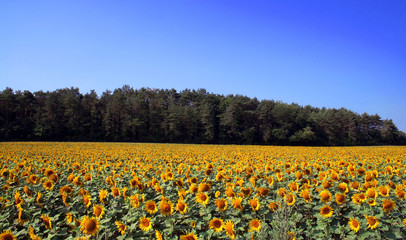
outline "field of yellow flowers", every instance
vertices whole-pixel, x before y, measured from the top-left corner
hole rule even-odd
[[[0,239],[191,239],[406,239],[406,147],[293,147],[151,144],[117,143],[53,143],[22,142],[18,143],[0,143]]]

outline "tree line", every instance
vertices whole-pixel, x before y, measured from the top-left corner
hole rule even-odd
[[[173,89],[152,89],[148,88],[134,89],[125,84],[122,88],[103,92],[100,96],[93,90],[85,94],[80,93],[78,88],[67,88],[44,92],[17,91],[7,88],[0,92],[0,141],[106,141],[137,142],[202,143],[227,144],[310,145],[332,146],[341,145],[381,145],[406,144],[406,136],[404,132],[399,131],[391,119],[383,120],[379,115],[359,114],[344,108],[336,109],[318,108],[310,106],[301,106],[295,103],[289,104],[272,100],[260,100],[240,95],[222,95],[210,93],[204,89],[192,90],[186,89],[179,92]]]

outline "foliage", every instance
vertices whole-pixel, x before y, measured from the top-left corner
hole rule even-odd
[[[12,91],[9,87],[0,92],[0,140],[5,141],[17,140],[22,141],[32,140],[37,141],[101,141],[146,142],[196,143],[247,144],[300,145],[398,145],[406,144],[406,135],[398,130],[392,120],[382,120],[379,115],[358,114],[344,108],[336,109],[317,108],[266,100],[259,101],[255,98],[251,98],[239,95],[221,95],[209,93],[204,89],[194,90],[186,89],[182,91],[144,88],[136,90],[126,85],[121,88],[104,92],[100,97],[93,91],[82,95],[77,88],[68,88],[47,92]]]

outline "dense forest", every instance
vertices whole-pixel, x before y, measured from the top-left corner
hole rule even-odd
[[[336,109],[317,108],[310,106],[303,106],[271,100],[260,100],[239,95],[222,95],[209,93],[205,89],[191,90],[187,89],[182,91],[144,88],[136,90],[126,85],[113,91],[106,91],[100,96],[94,91],[82,95],[78,88],[67,88],[44,92],[17,91],[7,88],[0,93],[0,141],[94,141],[200,143],[233,144],[311,145],[373,145],[406,144],[406,134],[398,130],[392,120],[384,120],[378,115],[358,114],[344,108]]]

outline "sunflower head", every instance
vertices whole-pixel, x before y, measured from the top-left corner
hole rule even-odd
[[[321,201],[326,203],[331,201],[331,193],[327,190],[323,190],[319,193],[320,199]]]
[[[145,211],[149,213],[149,214],[153,214],[157,212],[158,208],[157,210],[157,206],[155,202],[155,201],[150,200],[146,202],[145,203]]]
[[[375,188],[368,188],[366,192],[367,197],[370,198],[376,199],[378,195],[378,193]]]
[[[344,204],[346,200],[346,196],[345,193],[336,193],[335,196],[335,200],[338,205],[340,205]]]
[[[225,211],[227,208],[228,204],[227,200],[224,199],[224,198],[220,198],[215,200],[215,204],[218,210],[221,212]]]
[[[47,190],[52,190],[54,186],[53,182],[51,180],[47,180],[43,183],[43,187]]]
[[[206,193],[202,192],[198,192],[200,193],[197,193],[196,198],[196,202],[201,204],[205,206],[207,205],[209,201],[209,197]]]
[[[103,215],[105,211],[103,206],[101,205],[93,204],[93,214],[94,214],[96,218],[102,218]]]
[[[95,235],[98,231],[100,227],[99,222],[97,219],[92,217],[90,219],[88,216],[84,216],[82,220],[80,226],[81,224],[81,229],[84,234],[93,235]]]
[[[198,240],[198,236],[196,234],[192,233],[187,233],[189,234],[182,235],[180,236],[180,240]]]
[[[302,190],[300,194],[300,198],[301,196],[305,201],[306,203],[310,201],[312,201],[311,195],[309,189],[306,188]]]
[[[390,213],[396,206],[395,202],[391,200],[387,199],[384,199],[382,204],[382,208],[384,212],[386,212]]]
[[[373,216],[369,216],[365,215],[365,217],[367,221],[368,228],[372,229],[372,230],[378,227],[379,223],[379,219],[378,221],[377,217]]]
[[[355,231],[353,232],[358,232],[360,228],[360,222],[354,218],[350,218],[348,223],[351,230]]]
[[[167,216],[173,215],[172,214],[174,210],[174,209],[173,205],[171,201],[166,199],[162,199],[164,200],[160,201],[159,205],[159,209],[162,215]]]
[[[249,229],[250,233],[252,231],[259,231],[261,227],[261,220],[257,219],[252,219],[249,223]]]
[[[176,206],[176,211],[180,212],[181,214],[185,214],[187,210],[187,205],[183,200],[179,200]]]
[[[241,211],[244,209],[244,205],[243,207],[242,202],[243,198],[239,197],[236,197],[232,199],[232,204],[234,209],[237,209]]]
[[[48,215],[43,214],[41,217],[41,218],[43,221],[44,225],[46,229],[52,229],[52,222]]]
[[[292,192],[297,192],[299,188],[299,186],[297,182],[291,182],[291,184],[290,182],[288,186],[289,188]]]
[[[277,202],[271,202],[270,204],[269,202],[268,208],[269,208],[271,212],[275,212],[279,207],[279,203]]]
[[[224,226],[224,223],[222,219],[220,218],[215,218],[213,219],[209,222],[209,226],[210,228],[215,230],[217,232],[221,232]]]
[[[0,239],[3,240],[16,240],[17,238],[13,235],[11,231],[7,230],[5,231],[3,231],[0,235]]]
[[[120,235],[124,235],[127,228],[127,226],[122,223],[118,221],[115,221],[115,223],[119,232],[122,234]]]
[[[389,196],[390,188],[387,186],[383,186],[379,187],[379,194],[384,197],[388,197]]]
[[[141,230],[145,232],[150,230],[152,227],[152,223],[150,218],[145,217],[141,217],[139,220],[139,226]]]
[[[294,194],[290,193],[289,193],[285,195],[285,201],[288,206],[291,206],[295,204],[296,200],[296,198]]]
[[[235,225],[232,221],[228,220],[227,220],[224,225],[224,228],[226,232],[226,234],[230,239],[234,239],[235,237],[234,229]]]
[[[334,211],[333,210],[330,206],[324,206],[320,208],[320,213],[322,217],[326,218],[330,218],[332,215]]]
[[[204,182],[200,184],[198,188],[198,191],[201,192],[209,192],[211,189],[211,185],[207,183]]]

